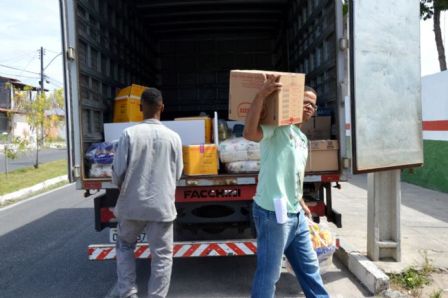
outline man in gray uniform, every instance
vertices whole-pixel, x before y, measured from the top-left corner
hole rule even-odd
[[[160,121],[160,116],[164,108],[161,92],[154,88],[147,88],[143,93],[141,99],[141,107],[145,121],[126,129],[120,139],[113,163],[113,183],[119,187],[120,193],[115,210],[115,214],[118,220],[117,261],[118,289],[120,297],[137,297],[134,251],[138,235],[145,230],[151,253],[151,275],[148,284],[148,297],[166,297],[169,289],[172,267],[173,239],[173,222],[176,218],[175,197],[176,181],[180,179],[183,168],[182,147],[179,135],[166,127]]]

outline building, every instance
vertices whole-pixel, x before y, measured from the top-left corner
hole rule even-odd
[[[404,169],[403,178],[404,181],[413,183],[421,186],[438,190],[448,192],[448,71],[444,71],[433,75],[429,75],[422,78],[422,104],[424,159],[424,163],[423,167],[410,171]]]

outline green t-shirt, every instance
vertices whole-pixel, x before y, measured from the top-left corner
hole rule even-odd
[[[261,157],[260,169],[255,201],[259,206],[267,210],[274,211],[273,199],[277,197],[283,197],[287,198],[287,207],[288,213],[296,213],[300,211],[301,207],[299,201],[303,194],[303,183],[306,163],[308,155],[308,141],[306,137],[296,125],[291,125],[278,127],[262,125],[263,137],[260,143]]]

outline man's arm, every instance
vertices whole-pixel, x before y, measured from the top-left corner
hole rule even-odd
[[[177,168],[176,177],[178,181],[181,178],[183,169],[183,157],[182,144],[180,138],[181,137],[176,138],[178,139],[176,146],[176,170]]]
[[[299,202],[301,206],[304,211],[305,215],[310,218],[312,217],[312,214],[309,208],[302,197],[299,201]]]
[[[267,75],[265,82],[263,86],[258,93],[252,102],[251,106],[246,118],[245,125],[243,133],[243,137],[251,141],[259,142],[263,137],[263,133],[260,124],[260,118],[264,103],[265,99],[274,92],[279,91],[282,86],[278,81],[280,76],[271,75]]]
[[[112,168],[112,182],[120,188],[123,182],[126,172],[128,164],[129,139],[128,135],[125,131],[120,138],[114,157]]]

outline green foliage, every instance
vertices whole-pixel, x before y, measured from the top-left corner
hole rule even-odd
[[[23,139],[19,137],[14,137],[10,142],[10,144],[6,145],[5,148],[5,154],[8,159],[15,159],[18,157],[18,153],[21,152],[25,151],[29,143],[26,139]]]
[[[435,291],[430,295],[430,298],[442,298],[443,290],[440,289]]]
[[[425,285],[428,285],[430,282],[429,276],[422,271],[417,270],[413,267],[410,267],[403,272],[399,274],[393,274],[390,276],[392,282],[399,285],[408,290],[415,290],[421,288]]]
[[[420,0],[420,14],[422,19],[425,20],[430,19],[433,17],[434,11],[434,7],[435,7],[442,11],[448,10],[448,0]]]

